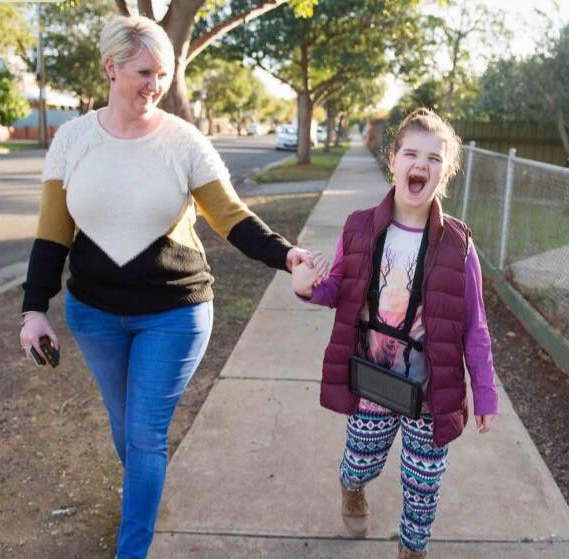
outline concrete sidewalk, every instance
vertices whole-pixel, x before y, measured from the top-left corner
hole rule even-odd
[[[344,443],[345,418],[319,407],[319,382],[323,352],[331,330],[333,310],[299,303],[291,293],[289,274],[278,271],[185,439],[171,460],[163,503],[150,559],[256,559],[345,559],[396,558],[398,524],[401,502],[398,478],[398,450],[394,447],[384,474],[367,489],[372,514],[370,534],[366,540],[348,539],[341,520],[338,466]],[[452,444],[429,556],[438,559],[566,559],[569,555],[569,507],[500,386],[501,414],[488,435],[478,435],[471,419],[464,435]],[[352,210],[376,204],[388,189],[375,162],[364,145],[353,143],[327,186],[301,234],[301,246],[323,250],[330,259],[345,219]]]

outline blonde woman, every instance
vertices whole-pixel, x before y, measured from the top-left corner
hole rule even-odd
[[[117,549],[118,559],[145,559],[152,538],[166,471],[168,430],[177,402],[195,372],[206,349],[213,323],[212,278],[203,247],[195,231],[196,204],[214,230],[248,256],[273,267],[290,271],[295,261],[311,262],[312,254],[293,246],[261,221],[239,198],[231,185],[228,171],[209,141],[192,125],[158,107],[171,82],[174,68],[174,51],[164,29],[146,17],[116,17],[107,24],[100,37],[101,60],[109,82],[108,105],[61,126],[48,151],[43,172],[43,191],[37,235],[31,254],[23,301],[20,340],[25,351],[42,351],[38,339],[46,334],[55,350],[59,349],[59,341],[46,315],[50,299],[60,291],[64,262],[69,258],[70,277],[67,283],[66,314],[68,325],[101,392],[108,414],[114,445],[124,468],[122,512]]]

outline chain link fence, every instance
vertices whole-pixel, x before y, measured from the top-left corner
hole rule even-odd
[[[515,148],[506,155],[478,148],[472,143],[464,147],[463,169],[450,185],[448,195],[443,204],[447,212],[465,221],[472,228],[475,245],[487,264],[510,284],[565,340],[569,340],[569,168],[516,157]]]

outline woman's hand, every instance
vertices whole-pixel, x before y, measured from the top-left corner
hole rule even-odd
[[[312,297],[313,288],[321,283],[323,279],[327,276],[329,263],[321,253],[315,253],[312,263],[312,268],[302,261],[293,266],[292,273],[292,286],[295,293],[300,296],[308,298]]]
[[[311,251],[297,247],[292,247],[288,252],[286,258],[286,267],[291,273],[294,266],[302,262],[311,268],[314,266],[314,260],[317,256],[322,254],[321,252],[317,252]]]
[[[22,348],[30,358],[30,350],[33,345],[42,356],[42,352],[39,345],[39,337],[47,335],[50,339],[54,348],[59,350],[59,341],[45,313],[33,311],[25,313],[21,320],[20,341]]]

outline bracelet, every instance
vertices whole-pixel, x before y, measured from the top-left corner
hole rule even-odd
[[[41,317],[42,316],[38,316],[35,314],[31,314],[30,316],[30,313],[38,313],[43,316],[43,313],[39,313],[39,311],[27,311],[29,312],[22,313],[20,320],[19,327],[20,325],[20,329],[28,322]]]

